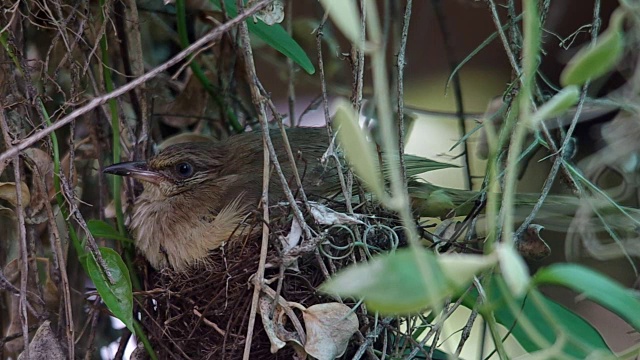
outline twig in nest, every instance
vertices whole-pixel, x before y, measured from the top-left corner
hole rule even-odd
[[[205,317],[196,309],[194,307],[193,312],[196,316],[197,316],[202,319],[203,323],[212,328],[218,333],[223,336],[226,336],[226,332],[222,329],[216,324]]]

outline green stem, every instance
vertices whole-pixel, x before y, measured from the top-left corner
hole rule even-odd
[[[145,334],[144,330],[142,326],[135,318],[133,324],[135,332],[135,336],[142,342],[145,349],[147,350],[148,354],[152,360],[158,360],[158,358],[154,351],[152,346]]]
[[[68,209],[62,192],[60,178],[61,169],[60,160],[59,146],[57,137],[54,130],[50,135],[50,139],[51,139],[54,164],[54,174],[53,181],[56,197],[56,201],[61,212],[62,216],[65,220],[71,241],[72,244],[78,255],[78,258],[87,254],[86,253],[84,246],[80,241],[71,222]],[[48,127],[52,125],[51,120],[45,107],[40,98],[38,96],[37,101]],[[86,266],[84,261],[80,261],[82,267],[86,270]]]
[[[116,99],[109,99],[108,104],[111,118],[112,134],[112,139],[113,163],[117,163],[121,161],[120,126]],[[113,179],[113,187],[112,187],[118,232],[123,236],[127,236],[127,230],[125,226],[124,215],[122,209],[122,199],[121,195],[122,181],[122,177],[116,176]],[[106,32],[100,40],[100,46],[105,89],[108,93],[113,92],[115,88],[112,77],[112,72],[109,66],[110,60],[108,49],[108,41]],[[142,328],[137,321],[134,321],[135,334],[142,342],[147,352],[152,359],[156,360],[157,357]],[[99,3],[101,7],[101,20],[104,22],[106,18],[105,13],[105,0],[100,0]],[[127,251],[125,255],[130,274],[134,274],[129,252]],[[140,282],[136,276],[130,276],[134,287],[140,289]]]
[[[111,118],[112,134],[112,138],[113,164],[117,163],[121,161],[120,132],[120,124],[118,114],[117,104],[115,99],[109,99],[108,104]],[[122,201],[121,196],[122,178],[117,176],[113,180],[113,185],[112,189],[116,214],[117,227],[121,236],[126,236],[126,229],[124,223],[124,216],[122,210]],[[110,62],[108,50],[108,41],[106,33],[100,38],[100,44],[102,64],[103,73],[105,88],[108,94],[115,89],[113,82],[111,69],[108,65]],[[106,17],[104,13],[104,0],[100,0],[101,12],[101,19],[104,23]]]
[[[531,97],[532,89],[535,85],[535,76],[538,65],[538,60],[540,41],[540,20],[538,14],[537,1],[531,0],[523,0],[524,20],[523,18],[524,39],[522,55],[522,86],[518,94],[519,118],[515,126],[508,153],[502,207],[503,205],[503,241],[508,244],[513,244],[513,214],[518,168],[518,160],[530,121],[532,101]]]

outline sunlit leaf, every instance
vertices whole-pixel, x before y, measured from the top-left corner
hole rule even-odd
[[[609,28],[597,38],[595,45],[586,47],[580,50],[570,61],[563,71],[561,75],[560,81],[563,86],[572,85],[581,85],[591,79],[596,78],[612,70],[622,57],[624,50],[624,34],[622,28],[622,21],[624,14],[624,10],[618,9],[612,15]]]
[[[101,247],[100,252],[108,268],[113,284],[109,280],[98,264],[92,253],[88,253],[85,259],[87,271],[97,290],[104,303],[114,316],[123,322],[130,331],[134,332],[133,321],[133,304],[132,285],[128,269],[117,252],[110,248]]]
[[[342,100],[337,103],[335,116],[333,124],[337,131],[339,143],[344,150],[347,159],[355,172],[364,183],[367,188],[379,197],[382,197],[384,189],[377,163],[373,144],[368,141],[363,131],[360,127],[355,112],[349,103],[344,100]]]
[[[599,273],[585,267],[574,264],[554,264],[537,272],[534,278],[535,283],[540,284],[550,284],[563,286],[578,292],[583,296],[601,305],[607,309],[617,314],[631,325],[636,331],[640,331],[640,299],[629,290],[612,280]]]
[[[502,275],[506,282],[510,290],[514,295],[519,296],[523,295],[528,287],[530,282],[529,272],[526,264],[520,255],[516,251],[511,244],[499,243],[496,247],[495,251],[498,257],[499,262]]]
[[[579,99],[580,91],[578,87],[574,85],[571,85],[564,88],[545,103],[532,115],[532,126],[537,126],[538,123],[552,117],[560,115],[576,104]]]
[[[347,38],[354,44],[359,44],[360,40],[360,18],[355,0],[320,0],[321,3],[334,23]]]
[[[406,314],[416,312],[436,305],[455,291],[455,286],[450,285],[444,276],[433,254],[420,249],[418,258],[423,262],[419,265],[416,261],[415,249],[402,249],[394,253],[377,256],[367,263],[358,263],[340,272],[320,287],[321,291],[345,297],[362,298],[370,309],[387,314]]]
[[[466,288],[471,282],[476,275],[496,264],[496,258],[492,256],[477,255],[471,254],[444,254],[436,257],[436,258],[443,273],[450,283],[458,287],[459,289]]]

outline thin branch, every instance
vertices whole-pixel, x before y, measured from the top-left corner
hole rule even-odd
[[[295,89],[295,66],[291,58],[287,57],[288,85],[288,105],[290,126],[293,127],[297,126],[295,114],[295,104],[296,100]],[[286,29],[289,35],[293,37],[293,7],[294,1],[287,1],[286,18]]]
[[[577,125],[585,102],[590,81],[587,81],[582,88],[581,95],[574,115],[567,131],[560,149],[556,152],[554,162],[550,171],[543,185],[542,191],[538,200],[529,214],[515,233],[516,242],[521,237],[534,219],[542,206],[544,201],[548,195],[560,168],[564,165],[566,148]],[[594,4],[593,16],[591,34],[591,45],[593,46],[596,42],[601,22],[600,17],[600,0],[596,0]]]
[[[258,268],[255,273],[254,288],[243,356],[244,360],[250,360],[251,349],[261,286],[264,281],[264,274],[267,254],[269,235],[269,200],[270,162],[271,158],[270,154],[273,150],[273,145],[270,140],[265,108],[263,98],[257,85],[256,80],[255,65],[253,61],[253,55],[249,37],[248,28],[246,22],[241,22],[239,26],[239,36],[242,46],[241,46],[253,102],[258,111],[258,118],[262,126],[263,142],[263,184],[262,195],[263,217],[261,249]],[[242,0],[237,0],[238,10],[243,9],[243,4]],[[297,208],[292,194],[290,201],[292,208]],[[287,188],[287,181],[282,181],[283,187]],[[304,220],[299,223],[303,226]],[[278,163],[273,164],[279,168]],[[273,154],[275,159],[275,151]]]
[[[15,211],[17,214],[20,237],[19,247],[21,268],[20,277],[19,313],[22,330],[22,335],[24,347],[23,354],[26,359],[29,359],[29,335],[27,305],[27,290],[29,270],[29,259],[27,247],[25,217],[21,183],[20,162],[19,155],[16,153],[13,160],[16,194],[16,200]],[[0,126],[6,146],[10,148],[12,141],[4,111],[0,111]],[[0,104],[0,110],[5,108]]]
[[[246,10],[242,12],[235,18],[208,33],[172,58],[144,75],[117,89],[112,92],[93,99],[86,104],[73,111],[68,115],[57,121],[52,125],[43,129],[24,139],[16,146],[10,148],[0,155],[0,163],[4,162],[37,142],[47,136],[52,132],[65,126],[80,116],[87,113],[95,108],[104,104],[109,100],[122,95],[157,76],[191,55],[210,42],[218,39],[225,33],[245,20],[274,0],[262,0]]]
[[[325,78],[324,65],[322,50],[322,43],[323,31],[326,20],[326,16],[317,27],[316,32],[316,44],[320,79],[322,96],[322,101],[326,127],[328,135],[331,140],[327,153],[330,158],[334,160],[340,182],[342,193],[345,199],[346,208],[348,213],[353,214],[353,209],[351,201],[352,195],[351,186],[345,182],[342,166],[335,150],[335,143],[332,132],[331,121],[327,91],[327,86]]]
[[[408,187],[406,172],[406,168],[405,159],[403,155],[405,146],[405,130],[404,107],[404,70],[406,62],[405,58],[408,33],[412,9],[412,0],[407,0],[404,15],[402,21],[402,28],[400,38],[400,47],[397,54],[397,113],[398,119],[399,153],[400,165],[402,173],[402,177],[405,183],[405,187]]]
[[[70,359],[75,358],[74,353],[74,327],[72,306],[69,281],[66,267],[67,267],[60,236],[51,204],[49,201],[44,201],[45,208],[47,213],[48,222],[55,263],[60,275],[60,280],[57,288],[62,291],[62,298],[65,314],[65,334],[67,338],[68,355]],[[48,195],[49,191],[47,187],[44,174],[39,173],[40,169],[36,166],[33,166],[33,170],[37,172],[41,187],[46,190],[43,192]]]

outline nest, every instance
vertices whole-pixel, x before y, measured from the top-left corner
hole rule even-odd
[[[249,323],[254,286],[252,280],[258,270],[261,247],[262,221],[256,215],[239,239],[211,252],[207,265],[191,268],[187,273],[176,273],[172,271],[149,272],[146,278],[145,300],[141,304],[147,316],[145,326],[153,347],[161,358],[222,359],[241,359],[243,354]],[[316,291],[318,287],[333,273],[376,252],[386,251],[402,244],[402,232],[396,219],[381,209],[375,209],[376,216],[361,216],[363,223],[359,225],[336,224],[316,227],[315,231],[318,236],[314,243],[299,247],[295,254],[283,254],[281,238],[290,232],[292,219],[286,207],[280,206],[273,213],[278,214],[270,222],[270,235],[264,279],[271,293],[288,302],[296,302],[306,307],[337,300]],[[289,344],[275,353],[271,352],[271,343],[259,314],[256,317],[251,346],[251,359],[294,359],[295,349]],[[355,308],[360,328],[370,322],[362,307],[345,301],[346,306]],[[363,337],[357,332],[349,342],[346,354],[354,354],[361,345]],[[285,332],[296,333],[292,320],[286,318],[282,325]],[[301,323],[300,311],[296,311],[295,315]],[[314,224],[310,215],[307,224]],[[357,242],[367,246],[355,246]],[[363,235],[355,241],[358,233]]]

